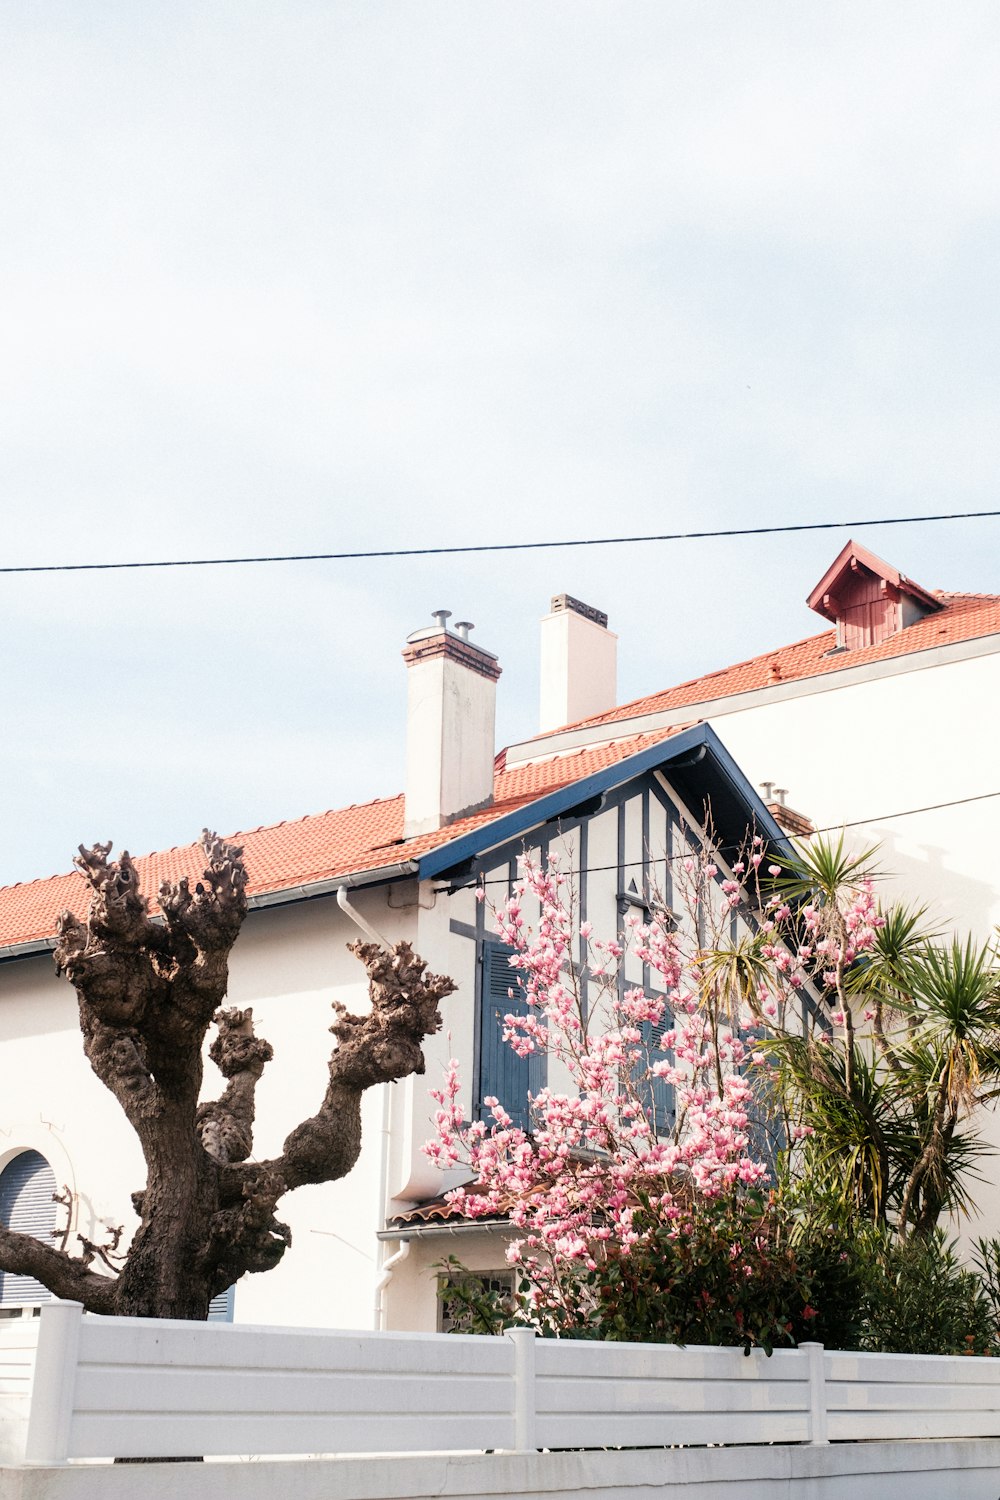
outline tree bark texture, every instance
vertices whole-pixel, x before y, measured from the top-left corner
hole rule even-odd
[[[329,1084],[315,1114],[292,1129],[279,1157],[251,1163],[256,1085],[272,1056],[271,1045],[254,1033],[252,1011],[225,1007],[229,954],[248,910],[242,850],[206,831],[201,838],[207,864],[201,882],[160,886],[160,918],[151,916],[128,853],[111,862],[109,844],[81,850],[76,862],[90,885],[90,910],[86,923],[65,912],[59,920],[55,964],[76,988],[84,1050],[94,1072],[116,1098],[140,1142],[147,1168],[146,1184],[132,1198],[140,1223],[116,1275],[98,1247],[83,1240],[83,1254],[73,1254],[0,1227],[0,1269],[34,1276],[61,1298],[78,1299],[91,1312],[204,1320],[210,1300],[246,1273],[273,1269],[290,1245],[290,1230],[275,1215],[282,1194],[302,1184],[335,1180],[350,1172],[361,1146],[361,1095],[369,1087],[423,1072],[422,1039],[440,1028],[439,1001],[456,988],[450,979],[431,974],[405,941],[387,950],[369,942],[348,945],[368,971],[371,1010],[356,1016],[336,1002]],[[201,1101],[203,1043],[213,1021],[217,1030],[208,1053],[227,1082],[220,1098]]]

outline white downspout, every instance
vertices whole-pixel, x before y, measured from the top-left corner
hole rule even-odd
[[[389,951],[394,946],[374,928],[348,900],[346,886],[342,885],[337,888],[337,902],[339,907],[365,934],[369,939]]]
[[[393,1276],[395,1267],[406,1259],[410,1252],[410,1239],[403,1239],[400,1243],[400,1248],[382,1264],[381,1273],[375,1289],[374,1323],[377,1330],[381,1330],[384,1325],[384,1314],[383,1293],[385,1288]]]
[[[391,1094],[388,1084],[382,1083],[382,1117],[380,1139],[380,1158],[377,1212],[380,1220],[385,1210],[388,1178]],[[384,1241],[378,1240],[376,1264],[378,1275],[374,1298],[374,1329],[380,1329],[382,1319],[382,1290],[391,1278],[393,1266],[409,1252],[409,1242],[404,1240],[402,1250],[388,1260],[384,1260]],[[346,885],[337,887],[337,902],[340,909],[370,940],[386,950],[391,950],[392,944],[373,927],[349,901]]]

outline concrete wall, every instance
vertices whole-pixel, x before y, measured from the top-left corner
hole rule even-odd
[[[1000,1440],[985,1439],[897,1443],[846,1444],[823,1448],[789,1446],[567,1453],[426,1455],[324,1460],[207,1463],[190,1465],[94,1466],[31,1470],[0,1468],[0,1500],[174,1500],[181,1491],[186,1500],[270,1500],[278,1492],[300,1500],[366,1500],[501,1500],[739,1500],[995,1500],[1000,1488]]]

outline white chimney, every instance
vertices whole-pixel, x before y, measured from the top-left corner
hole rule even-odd
[[[408,698],[404,838],[431,832],[492,801],[494,789],[495,722],[496,683],[501,671],[496,656],[468,640],[471,622],[457,622],[453,631],[447,627],[450,610],[434,611],[437,624],[409,635],[403,653],[408,670]]]
[[[541,662],[540,729],[544,732],[614,708],[617,700],[617,636],[607,629],[608,619],[606,614],[566,594],[551,598],[551,612],[541,621]]]

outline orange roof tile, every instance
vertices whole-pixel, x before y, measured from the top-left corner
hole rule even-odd
[[[836,651],[836,630],[829,630],[669,688],[580,721],[569,728],[617,722],[772,686],[778,683],[804,679],[930,649],[934,647],[1000,633],[1000,595],[935,592],[943,607],[876,645],[845,651]]]
[[[595,748],[584,748],[507,770],[503,751],[497,758],[494,802],[489,806],[435,832],[403,840],[403,795],[233,834],[230,839],[244,848],[250,896],[276,892],[415,859],[550,792],[627,758],[677,731],[672,729],[635,735]],[[57,915],[66,908],[83,917],[88,899],[83,875],[74,872],[0,889],[0,949],[53,937]],[[137,858],[142,891],[154,898],[162,881],[175,882],[182,876],[198,879],[205,863],[199,844],[189,844]]]

